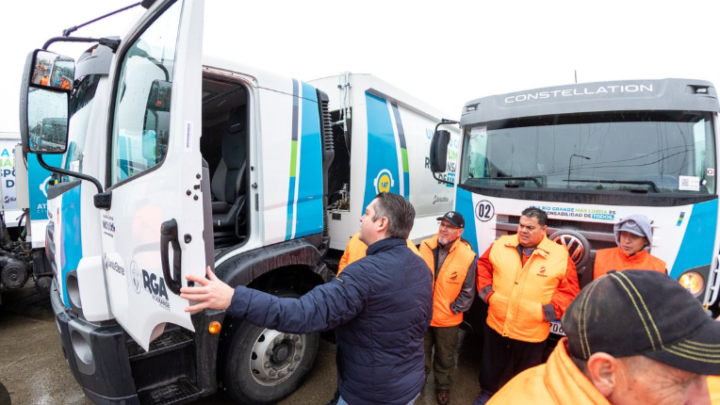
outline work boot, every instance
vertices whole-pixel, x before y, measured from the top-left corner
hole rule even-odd
[[[483,389],[481,389],[481,391],[478,397],[473,404],[474,405],[484,405],[489,401],[493,394],[493,393],[490,392]]]
[[[436,396],[438,404],[443,405],[447,405],[449,402],[450,394],[449,390],[440,389],[436,389]]]

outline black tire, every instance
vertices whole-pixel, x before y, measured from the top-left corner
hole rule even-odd
[[[223,385],[229,395],[240,404],[255,405],[268,405],[276,403],[296,390],[313,366],[318,349],[320,333],[302,335],[285,333],[256,326],[248,322],[241,322],[228,337],[226,356],[224,363]],[[299,297],[295,292],[281,292],[273,294],[282,297]]]

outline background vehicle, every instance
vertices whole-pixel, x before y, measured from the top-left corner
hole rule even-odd
[[[188,273],[202,275],[208,265],[230,285],[246,285],[285,297],[296,297],[335,276],[325,261],[331,246],[343,249],[349,237],[359,229],[360,203],[333,206],[328,217],[328,183],[361,195],[396,189],[418,203],[415,193],[430,190],[444,199],[417,209],[422,222],[429,222],[452,206],[452,188],[411,172],[424,173],[431,132],[441,115],[377,79],[350,81],[357,91],[348,105],[333,104],[322,90],[324,82],[315,86],[239,64],[242,54],[204,55],[201,38],[225,28],[202,23],[223,10],[221,5],[189,0],[155,2],[112,54],[99,46],[88,55],[107,53],[111,63],[106,71],[85,69],[94,57],[82,57],[76,66],[73,90],[32,83],[32,70],[37,58],[67,60],[44,50],[31,53],[24,79],[27,97],[21,103],[24,151],[64,155],[60,183],[50,187],[48,207],[52,219],[47,238],[55,279],[51,297],[64,350],[71,370],[89,398],[98,403],[154,403],[183,402],[214,393],[220,381],[230,395],[242,403],[273,403],[293,391],[313,364],[319,336],[283,333],[225,317],[224,311],[207,311],[191,316],[182,310],[189,304],[177,295]],[[28,136],[33,120],[70,116],[67,148],[46,148]],[[352,125],[332,125],[331,112],[348,106],[354,117]],[[334,160],[336,145],[352,151],[353,166],[344,155]],[[416,140],[397,147],[405,132]],[[367,147],[383,140],[382,150]],[[382,157],[387,150],[394,159]],[[73,107],[73,100],[86,100]],[[417,233],[417,240],[430,234]],[[61,108],[70,102],[70,112]]]
[[[462,113],[463,145],[457,193],[457,208],[468,220],[465,235],[481,255],[498,236],[516,232],[520,213],[525,207],[536,206],[549,213],[548,235],[557,242],[566,245],[576,263],[581,286],[591,282],[595,250],[615,246],[613,224],[628,215],[642,213],[651,219],[654,232],[652,254],[665,261],[670,276],[678,280],[705,305],[712,305],[718,296],[718,194],[716,176],[718,105],[716,89],[711,83],[697,80],[668,79],[578,84],[491,96],[467,102]],[[446,136],[439,130],[434,140],[434,151],[442,157]],[[433,170],[445,171],[441,159],[433,159]],[[552,328],[560,333],[559,323]]]
[[[52,174],[40,166],[34,154],[28,154],[26,161],[19,147],[20,138],[19,134],[2,133],[0,137],[0,167],[3,182],[0,197],[0,292],[20,289],[32,278],[36,288],[42,293],[48,293],[52,274],[45,255],[45,227],[48,223],[46,210],[47,196],[46,185]]]

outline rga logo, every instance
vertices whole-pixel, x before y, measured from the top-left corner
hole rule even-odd
[[[150,273],[146,270],[142,270],[143,285],[144,289],[151,294],[152,299],[159,303],[162,308],[169,310],[170,308],[166,285],[162,277],[157,277],[154,273]]]
[[[141,290],[141,286],[142,282],[141,279],[141,275],[136,262],[132,261],[130,266],[131,272],[131,283],[134,290],[137,294],[139,294]]]
[[[105,234],[111,237],[114,237],[115,229],[114,219],[111,215],[105,214],[103,214],[102,222],[103,232]]]
[[[125,268],[116,262],[108,258],[106,254],[103,254],[103,262],[106,269],[111,269],[120,274],[121,275],[125,275]]]
[[[378,174],[374,181],[374,185],[376,194],[384,192],[390,192],[392,186],[394,186],[394,180],[391,173],[388,169],[382,169]]]

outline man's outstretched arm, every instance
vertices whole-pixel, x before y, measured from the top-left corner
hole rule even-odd
[[[184,311],[194,313],[207,308],[218,309],[226,309],[229,315],[244,319],[256,325],[291,333],[310,333],[332,329],[356,316],[362,309],[362,296],[364,292],[351,277],[346,276],[319,286],[299,298],[279,298],[267,293],[241,286],[234,289],[217,278],[208,267],[208,279],[190,275],[186,278],[200,286],[181,288],[181,297],[195,302]]]

